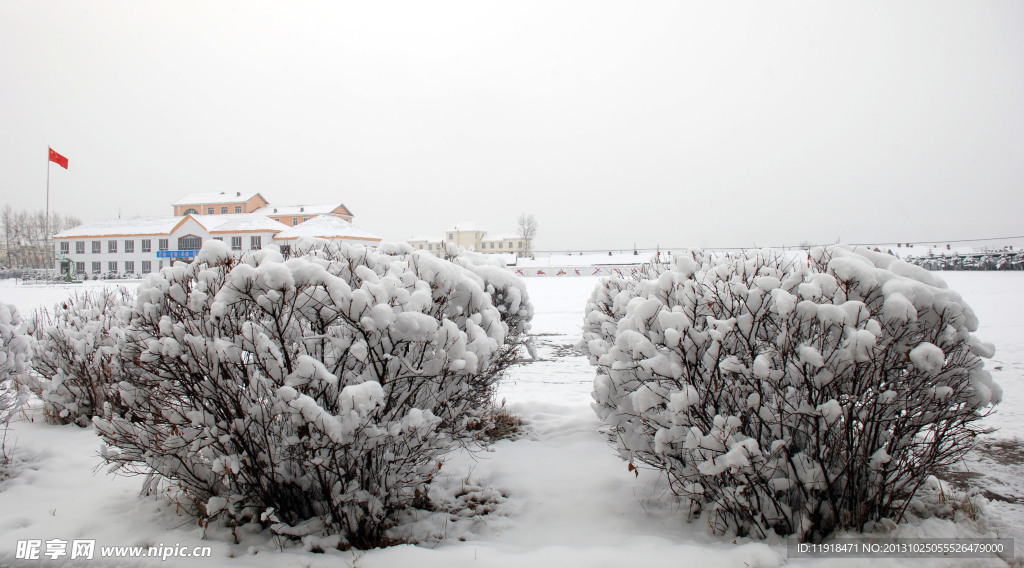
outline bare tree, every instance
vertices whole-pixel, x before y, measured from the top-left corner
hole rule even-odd
[[[31,268],[52,267],[52,253],[48,250],[49,236],[82,224],[80,220],[73,216],[64,216],[51,212],[48,225],[45,212],[41,210],[34,212],[16,211],[6,204],[0,212],[0,221],[3,225],[3,248],[5,249],[0,262],[12,266]],[[51,231],[47,236],[47,225]]]
[[[537,232],[538,224],[536,220],[532,214],[523,213],[519,216],[518,221],[519,236],[525,241],[524,249],[520,256],[532,256],[534,252],[533,249],[533,240]]]

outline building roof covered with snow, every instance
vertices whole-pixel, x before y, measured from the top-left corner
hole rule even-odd
[[[104,219],[86,223],[54,235],[54,239],[71,238],[100,237],[114,237],[140,235],[159,235],[170,234],[182,221],[183,217],[138,217],[134,218],[126,218]]]
[[[306,237],[366,243],[378,243],[383,239],[379,236],[359,228],[343,218],[333,215],[320,215],[298,225],[286,228],[275,236],[275,240],[282,241],[288,241]]]
[[[254,213],[242,214],[214,215],[192,215],[190,216],[211,233],[242,233],[269,232],[278,233],[290,227],[266,216]]]
[[[223,191],[219,192],[191,193],[174,202],[172,205],[199,205],[229,203],[244,202],[258,196],[266,202],[266,200],[257,192],[226,192]]]
[[[157,235],[170,235],[189,218],[211,233],[243,233],[270,232],[277,233],[290,227],[262,215],[252,214],[228,214],[226,215],[191,215],[175,217],[143,217],[124,219],[105,219],[86,223],[54,235],[54,239],[83,238],[90,237],[94,238]]]
[[[307,216],[329,214],[335,214],[345,216],[352,216],[351,212],[342,202],[334,202],[334,203],[310,205],[269,205],[253,212],[267,216]]]

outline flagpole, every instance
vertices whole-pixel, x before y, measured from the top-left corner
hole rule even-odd
[[[50,265],[49,258],[49,247],[48,243],[49,231],[49,215],[50,193],[49,189],[50,155],[51,150],[48,146],[47,159],[47,177],[46,200],[46,216],[44,226],[44,264]],[[45,266],[48,271],[53,267],[51,266]]]

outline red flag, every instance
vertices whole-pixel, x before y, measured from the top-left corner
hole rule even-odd
[[[68,169],[68,159],[51,149],[49,151],[49,161],[55,163],[59,165],[65,169]]]

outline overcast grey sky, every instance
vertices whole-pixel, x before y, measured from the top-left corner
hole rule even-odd
[[[467,1],[463,2],[185,2],[0,0],[0,201],[21,210],[45,207],[47,145],[70,159],[70,169],[51,168],[51,208],[85,219],[172,214],[170,203],[189,192],[257,190],[273,204],[343,202],[354,212],[356,224],[391,240],[441,232],[458,221],[474,221],[494,232],[513,232],[520,212],[533,213],[539,223],[538,248],[569,250],[647,246],[760,246],[817,242],[915,241],[1024,234],[1024,1],[736,2]]]

